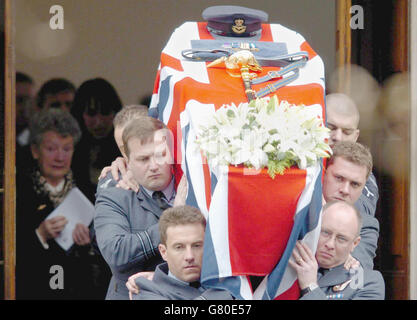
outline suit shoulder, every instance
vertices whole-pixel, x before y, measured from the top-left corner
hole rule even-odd
[[[106,198],[113,198],[122,199],[131,198],[136,196],[135,192],[131,190],[125,190],[125,189],[114,186],[109,186],[109,187],[102,189],[98,195],[97,194],[97,199],[101,198],[99,197]]]
[[[157,284],[153,281],[147,279],[143,277],[138,277],[135,282],[138,287],[139,291],[139,292],[134,298],[134,300],[147,300],[151,299],[154,300],[163,299],[167,299],[167,297],[165,297],[166,292],[167,291],[162,289],[160,285]]]
[[[95,205],[97,215],[104,209],[110,206],[116,210],[120,210],[124,212],[129,208],[137,201],[136,193],[131,190],[126,190],[121,188],[115,187],[111,187],[104,189],[97,194]]]
[[[376,282],[380,282],[384,283],[384,280],[382,274],[378,270],[368,269],[364,269],[364,275],[366,279],[372,280]]]
[[[116,186],[118,182],[114,179],[110,171],[109,173],[108,171],[107,175],[99,180],[97,186],[97,192],[98,192],[109,187],[114,187]]]

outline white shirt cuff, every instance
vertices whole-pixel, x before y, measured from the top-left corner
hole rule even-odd
[[[37,229],[35,229],[35,232],[38,238],[44,249],[47,249],[45,250],[49,249],[49,247],[48,243],[44,242]]]

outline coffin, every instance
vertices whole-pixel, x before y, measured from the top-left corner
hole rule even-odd
[[[182,56],[181,51],[192,47],[192,40],[209,40],[213,38],[207,30],[205,22],[186,22],[174,31],[162,52],[149,113],[166,123],[174,135],[175,165],[176,182],[185,172],[188,182],[187,204],[198,207],[208,220],[201,282],[208,287],[228,288],[238,299],[274,299],[278,298],[297,299],[299,291],[294,273],[288,268],[288,260],[296,240],[303,238],[314,248],[317,241],[317,228],[321,207],[321,165],[305,170],[294,168],[288,169],[285,174],[272,179],[265,169],[255,175],[245,175],[242,166],[231,166],[223,173],[217,168],[210,168],[195,142],[197,129],[201,119],[210,115],[224,104],[247,102],[242,79],[229,76],[222,66],[207,68],[208,62],[189,61]],[[288,53],[306,51],[309,55],[309,62],[301,69],[298,79],[272,93],[285,100],[292,104],[303,104],[307,106],[318,104],[322,106],[322,116],[325,120],[324,97],[324,67],[321,59],[301,35],[278,24],[263,24],[261,41],[284,43]],[[269,275],[258,288],[254,297],[247,275]],[[280,67],[264,66],[260,77]],[[258,90],[266,84],[256,84],[253,89]]]

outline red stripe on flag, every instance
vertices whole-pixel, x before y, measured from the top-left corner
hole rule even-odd
[[[176,188],[177,188],[183,173],[181,166],[182,161],[182,157],[181,142],[183,138],[182,135],[181,127],[179,122],[178,121],[175,128],[170,128],[173,135],[174,143],[173,151],[174,153],[173,158],[174,156],[174,165],[173,167],[174,171],[175,183]]]
[[[158,70],[156,76],[154,83],[154,86],[152,94],[158,94],[159,90],[160,74],[160,70]]]
[[[300,47],[301,51],[307,51],[309,55],[309,60],[313,59],[317,54],[307,42],[305,40],[305,43],[304,41]]]
[[[202,152],[200,152],[202,161],[203,171],[205,187],[205,194],[207,210],[209,210],[211,201],[211,179],[209,167],[207,162],[207,158],[204,156]]]
[[[207,70],[210,83],[202,83],[188,77],[181,80],[175,83],[174,94],[174,100],[173,107],[179,109],[178,111],[184,110],[186,104],[189,100],[193,99],[205,104],[214,104],[216,109],[220,108],[222,105],[234,103],[237,104],[248,101],[244,92],[244,86],[241,78],[233,77],[228,74],[224,66],[219,65],[215,67],[209,68]],[[280,100],[286,100],[290,103],[307,105],[320,104],[324,107],[324,91],[321,85],[312,83],[304,85],[294,86],[284,86],[268,96],[277,95]],[[266,74],[269,70],[279,70],[275,67],[264,67],[262,74]],[[256,90],[263,88],[266,84],[259,84],[253,87]]]
[[[199,39],[202,40],[210,40],[214,39],[212,35],[211,35],[207,29],[207,22],[197,22],[198,29],[199,35]]]
[[[262,24],[262,32],[261,37],[259,41],[268,41],[272,42],[273,41],[272,32],[269,24]]]
[[[230,166],[228,177],[228,222],[230,258],[233,275],[265,275],[270,273],[281,257],[287,244],[292,228],[298,200],[305,186],[306,171],[293,168],[287,170],[284,175],[277,175],[273,180],[268,174],[266,168],[258,175],[243,175],[243,168]]]
[[[279,100],[285,100],[292,104],[300,105],[301,104],[307,105],[319,104],[324,106],[324,99],[323,97],[324,91],[322,86],[318,84],[311,84],[292,86],[287,86],[280,88],[269,96],[277,95]],[[263,87],[262,85],[258,85],[254,88],[257,90]]]
[[[163,53],[161,53],[161,70],[163,65],[163,67],[169,67],[174,69],[178,71],[184,71],[182,66],[181,61],[167,54]]]
[[[300,297],[300,291],[298,283],[298,281],[295,281],[291,287],[286,291],[281,294],[272,300],[298,300]]]

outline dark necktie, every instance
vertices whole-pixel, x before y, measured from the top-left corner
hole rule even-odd
[[[152,197],[157,203],[159,207],[163,210],[164,210],[170,207],[170,206],[167,202],[165,197],[162,191],[155,191],[154,193],[153,191]]]
[[[329,271],[329,269],[321,268],[319,268],[318,271],[318,279],[319,279],[323,276]]]
[[[201,285],[199,281],[193,281],[195,282],[190,282],[189,285],[194,288],[198,289]]]

